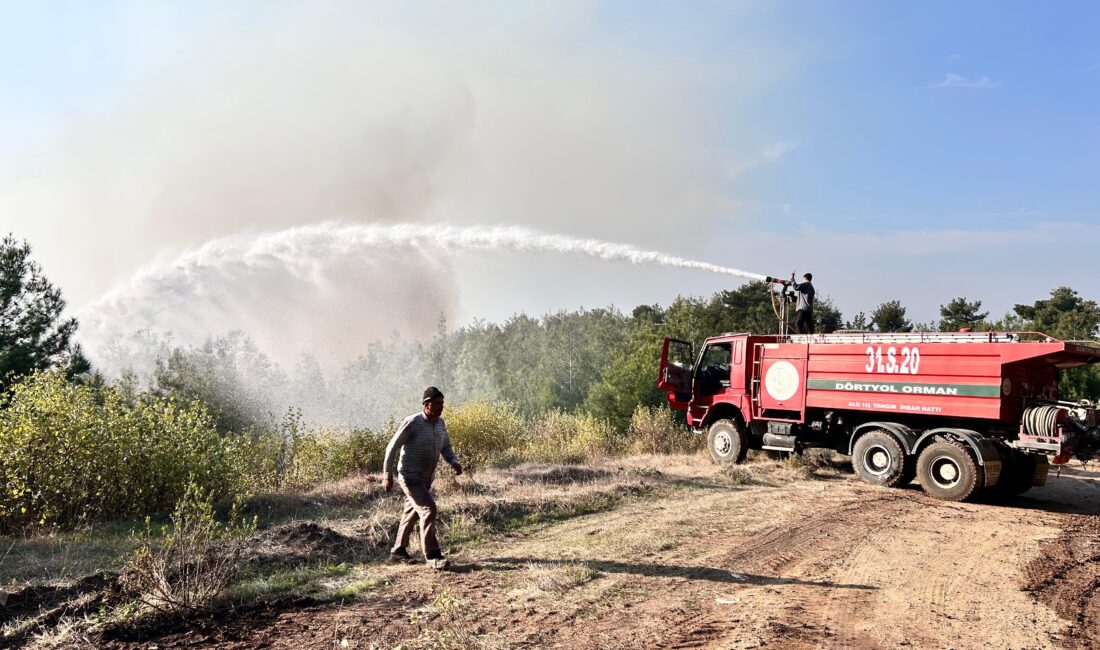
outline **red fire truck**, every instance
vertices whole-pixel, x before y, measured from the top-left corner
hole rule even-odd
[[[1019,332],[901,333],[842,332],[816,335],[725,334],[707,339],[697,356],[689,342],[665,339],[658,382],[672,408],[686,411],[688,425],[707,436],[708,449],[716,462],[742,462],[750,448],[777,454],[799,453],[809,447],[826,447],[851,456],[854,470],[866,482],[895,488],[916,479],[927,493],[943,500],[965,500],[988,488],[1007,494],[1017,494],[1045,483],[1050,455],[1056,464],[1074,457],[1093,458],[1100,450],[1100,413],[1093,402],[1062,402],[1057,394],[1058,370],[1100,361],[1100,344],[1064,341],[1039,333]]]

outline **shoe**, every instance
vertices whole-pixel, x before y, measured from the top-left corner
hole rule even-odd
[[[441,556],[440,557],[429,559],[428,563],[431,568],[435,570],[443,570],[447,569],[450,565],[449,560]]]
[[[389,557],[391,562],[398,562],[407,563],[415,561],[409,554],[405,548],[401,548],[391,552]]]

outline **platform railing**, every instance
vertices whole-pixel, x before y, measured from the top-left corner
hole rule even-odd
[[[1060,340],[1040,332],[898,332],[892,333],[870,332],[849,332],[842,331],[826,334],[802,334],[790,335],[784,338],[791,343],[840,344],[902,343],[907,344],[934,343],[1008,343],[1031,342],[1059,342]]]

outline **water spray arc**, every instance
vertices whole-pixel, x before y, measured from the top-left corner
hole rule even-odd
[[[679,257],[623,244],[542,233],[519,227],[481,227],[461,228],[446,226],[395,226],[395,235],[404,239],[406,229],[414,233],[419,229],[424,236],[462,248],[489,250],[499,250],[504,249],[523,252],[531,251],[586,255],[606,260],[628,262],[634,264],[649,264],[698,270],[741,277],[754,280],[764,280],[766,276],[737,269]]]
[[[383,338],[397,330],[414,335],[432,335],[442,307],[445,312],[457,291],[447,285],[449,259],[461,252],[552,253],[583,256],[610,261],[690,269],[763,281],[764,275],[617,243],[544,233],[516,226],[385,225],[327,222],[270,233],[214,240],[167,263],[148,267],[79,312],[83,340],[92,355],[114,336],[142,329],[171,334],[177,342],[192,343],[236,329],[247,332],[265,350],[298,340],[323,341],[335,352],[347,353],[362,344],[367,336]]]

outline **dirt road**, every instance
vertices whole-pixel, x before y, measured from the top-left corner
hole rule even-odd
[[[207,631],[172,635],[156,641],[161,648],[187,645],[287,648],[430,646],[434,647],[693,648],[1016,648],[1089,647],[1100,642],[1100,529],[1100,473],[1066,469],[1046,487],[1005,503],[952,504],[931,500],[915,488],[897,490],[869,487],[848,474],[813,480],[790,480],[790,471],[776,462],[748,465],[754,477],[746,485],[733,485],[703,457],[672,460],[652,459],[665,482],[679,486],[654,497],[632,500],[614,509],[491,540],[454,555],[456,571],[441,575],[419,566],[376,566],[371,574],[378,587],[345,604],[263,608]]]

